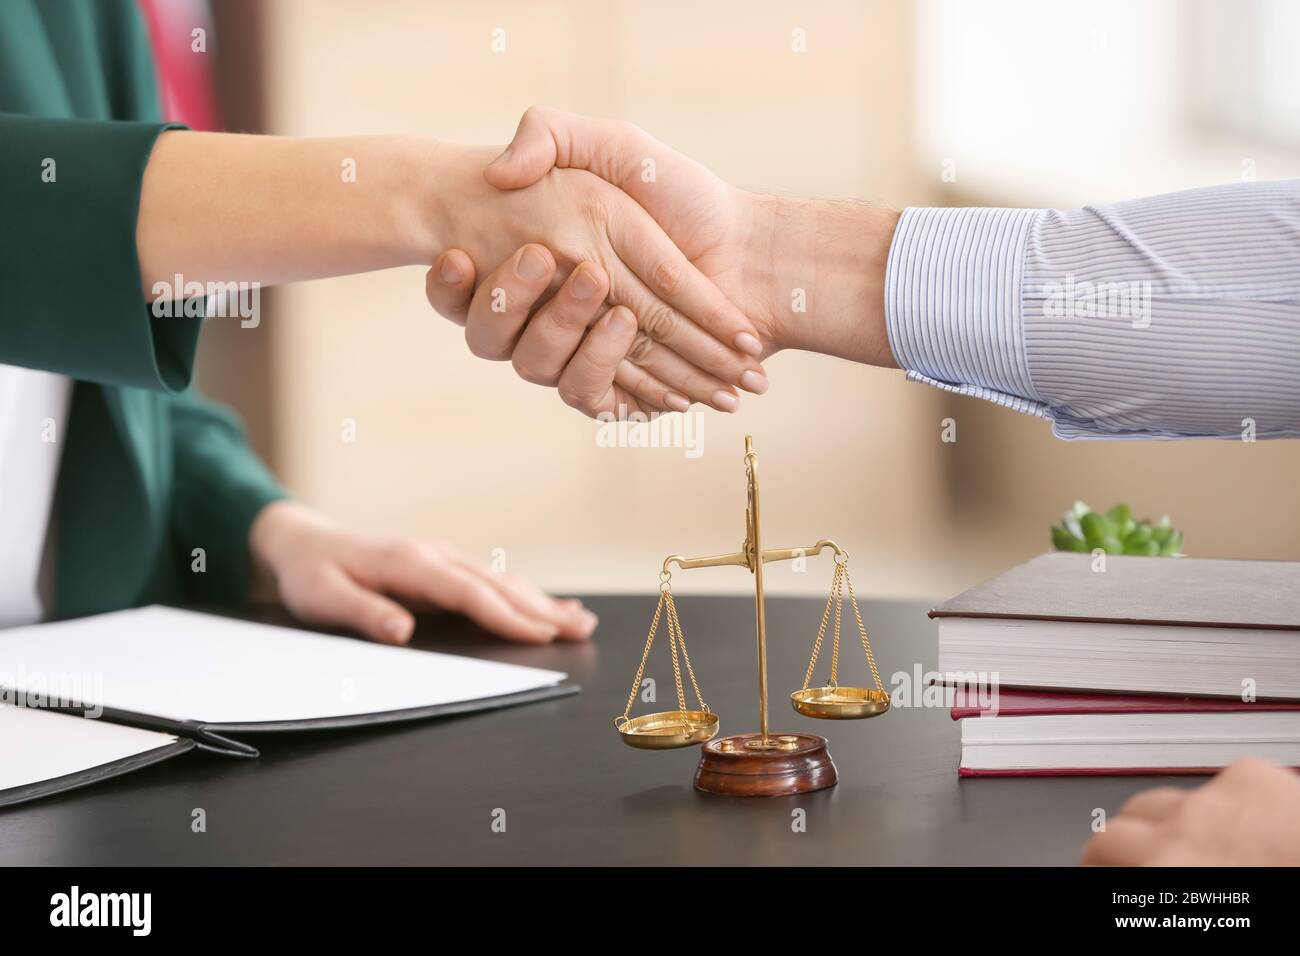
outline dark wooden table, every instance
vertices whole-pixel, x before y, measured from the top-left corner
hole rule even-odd
[[[942,708],[904,708],[861,722],[814,721],[793,713],[786,695],[801,684],[823,600],[769,598],[768,629],[773,731],[811,731],[828,737],[841,780],[836,788],[794,798],[750,799],[707,796],[691,788],[698,748],[648,753],[623,746],[611,722],[623,710],[655,601],[643,595],[590,599],[603,621],[592,645],[524,648],[490,640],[459,619],[429,618],[415,641],[421,647],[565,670],[584,688],[578,696],[485,714],[362,730],[249,736],[263,754],[250,762],[195,753],[80,791],[0,812],[0,864],[800,864],[1074,864],[1099,806],[1113,814],[1132,793],[1161,781],[1186,786],[1199,782],[1146,778],[958,779],[959,728]],[[752,598],[686,596],[678,604],[705,698],[722,717],[722,734],[758,729]],[[920,603],[874,602],[863,607],[883,676],[934,667],[936,634]],[[670,709],[673,691],[666,646],[657,646],[647,673],[657,679],[661,709]],[[843,680],[868,677],[850,629]],[[206,833],[190,830],[195,808],[206,811]],[[806,811],[806,832],[791,829],[796,808]],[[504,811],[505,832],[493,832],[495,811]]]

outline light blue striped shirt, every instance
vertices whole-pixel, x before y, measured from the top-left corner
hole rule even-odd
[[[909,208],[902,213],[889,254],[885,296],[887,328],[895,358],[911,379],[1048,419],[1061,438],[1300,437],[1300,179],[1218,186],[1069,211],[989,208]]]

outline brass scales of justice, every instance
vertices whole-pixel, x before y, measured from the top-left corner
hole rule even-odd
[[[757,457],[751,436],[746,436],[744,457],[747,482],[746,536],[740,552],[694,558],[670,555],[663,562],[660,574],[660,597],[623,715],[615,718],[615,726],[625,744],[650,751],[704,744],[694,780],[695,788],[710,793],[745,796],[778,796],[825,789],[837,784],[837,773],[824,736],[801,733],[774,733],[769,730],[767,665],[763,565],[832,551],[835,565],[830,591],[801,689],[790,694],[793,709],[806,717],[838,720],[874,717],[889,711],[890,697],[884,690],[849,575],[848,554],[833,541],[824,538],[811,547],[764,550],[761,545],[760,499]],[[720,719],[702,699],[671,590],[671,565],[683,570],[725,566],[745,567],[754,575],[760,730],[716,739]],[[660,623],[666,618],[678,709],[630,717]],[[844,686],[838,683],[842,610],[846,590],[875,687]],[[833,612],[833,632],[829,680],[824,686],[810,687]],[[698,709],[688,709],[682,679],[683,667],[694,693]]]

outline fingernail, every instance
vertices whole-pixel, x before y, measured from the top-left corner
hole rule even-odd
[[[689,410],[690,404],[688,399],[676,393],[670,392],[666,392],[664,398],[665,404],[674,411],[679,412],[685,412]]]
[[[457,285],[462,279],[462,272],[451,257],[444,257],[440,270],[440,276],[443,282],[450,285]]]
[[[737,397],[733,394],[727,391],[719,389],[712,395],[712,403],[714,407],[722,411],[729,412],[735,412],[738,408],[739,403]]]
[[[749,392],[756,394],[761,394],[765,393],[769,386],[767,378],[762,374],[753,370],[747,370],[740,376],[740,385]]]
[[[749,333],[745,332],[741,332],[736,335],[734,342],[737,349],[744,353],[754,356],[759,356],[762,352],[762,345],[756,337]]]
[[[394,617],[385,621],[381,628],[388,638],[398,642],[405,643],[410,639],[410,632],[412,628],[412,621],[399,617]]]
[[[586,300],[596,293],[599,285],[590,267],[579,267],[571,285],[571,293],[573,298],[579,300]]]
[[[638,323],[636,317],[630,310],[621,307],[610,310],[609,317],[610,324],[616,323],[629,331],[636,331]]]
[[[549,272],[550,264],[547,258],[538,248],[529,247],[521,256],[517,265],[517,273],[519,277],[528,281],[536,281],[545,277]]]

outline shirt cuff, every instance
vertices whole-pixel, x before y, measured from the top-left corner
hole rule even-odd
[[[952,392],[982,398],[1027,414],[1049,419],[1049,410],[1032,384],[1026,355],[1021,297],[1026,244],[1040,210],[995,208],[907,208],[901,215],[890,249],[886,271],[885,304],[887,332],[895,359],[907,372],[907,377]]]

